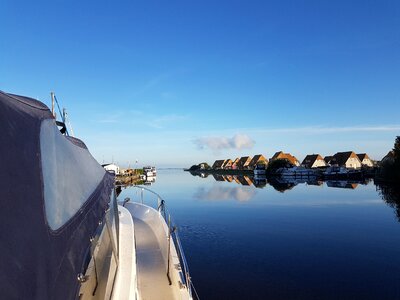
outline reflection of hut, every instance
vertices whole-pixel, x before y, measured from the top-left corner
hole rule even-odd
[[[346,152],[339,152],[334,155],[330,162],[331,165],[343,166],[347,168],[351,168],[356,169],[361,168],[361,162],[356,154],[352,151],[348,151]]]
[[[252,183],[250,179],[246,176],[238,176],[237,178],[240,183],[241,184],[247,186],[253,185],[252,184]]]
[[[213,169],[221,169],[225,161],[226,160],[216,160],[213,165],[212,168]]]
[[[233,178],[231,175],[224,175],[224,177],[225,181],[230,182],[232,182]]]
[[[358,183],[345,181],[327,181],[326,183],[328,187],[336,188],[340,188],[355,189],[358,185]]]
[[[238,176],[237,175],[233,175],[233,179],[237,184],[241,184],[239,180],[238,181]]]
[[[306,168],[311,168],[326,167],[327,165],[327,164],[321,155],[317,154],[311,154],[313,155],[308,155],[306,156],[301,164],[303,166]]]
[[[252,159],[249,164],[249,168],[252,169],[254,169],[255,168],[257,164],[261,164],[262,163],[267,164],[268,162],[268,161],[263,155],[259,154],[260,155],[255,155]]]
[[[213,174],[214,179],[217,181],[225,181],[225,178],[221,175],[217,174]]]
[[[237,168],[240,169],[247,169],[249,168],[249,164],[251,160],[251,157],[249,156],[245,156],[240,158],[237,164]]]
[[[239,161],[239,158],[236,158],[232,163],[231,168],[233,169],[237,169],[238,166],[237,165]]]
[[[227,159],[222,166],[223,169],[230,169],[232,168],[232,164],[234,162],[230,159]]]
[[[272,161],[279,159],[284,159],[288,161],[295,166],[300,166],[300,164],[296,157],[288,153],[284,153],[282,151],[276,152],[272,158],[269,160]]]

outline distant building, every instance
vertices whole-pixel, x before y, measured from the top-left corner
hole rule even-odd
[[[263,155],[259,154],[260,155],[255,155],[252,159],[249,164],[249,168],[252,169],[254,169],[255,168],[257,164],[262,163],[268,164],[268,159],[266,159]]]
[[[252,158],[249,156],[245,156],[240,158],[237,164],[237,168],[240,169],[248,169],[250,162]]]
[[[361,153],[363,154],[357,154],[358,157],[361,162],[362,166],[373,167],[374,165],[372,161],[369,156],[365,153]]]
[[[225,160],[225,161],[222,167],[224,169],[231,169],[232,167],[232,163],[234,162],[230,159],[229,159]]]
[[[213,165],[212,168],[213,169],[222,169],[223,163],[224,165],[225,160],[216,160]]]
[[[357,169],[362,167],[361,162],[357,155],[352,151],[348,151],[346,152],[339,152],[334,155],[330,162],[330,165],[334,165],[341,166],[348,168]]]
[[[130,176],[134,175],[134,170],[130,168],[124,169],[120,168],[119,173],[121,175]]]
[[[394,152],[392,149],[391,152],[390,150],[386,156],[382,158],[381,163],[393,163],[395,158],[394,153]]]
[[[324,160],[328,166],[329,164],[330,166],[331,159],[332,161],[333,156],[325,156]]]
[[[103,164],[102,167],[107,171],[111,173],[115,173],[113,174],[118,175],[120,174],[120,167],[113,163],[109,164]]]
[[[270,162],[279,159],[286,159],[288,161],[292,164],[296,166],[300,166],[300,164],[297,158],[288,153],[284,153],[281,151],[277,152],[274,155],[270,160]]]
[[[313,155],[308,155],[306,156],[301,164],[303,166],[307,168],[311,168],[326,167],[327,165],[327,164],[321,155],[317,154],[311,154]]]

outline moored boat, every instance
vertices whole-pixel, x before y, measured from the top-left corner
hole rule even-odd
[[[156,176],[157,172],[155,167],[153,166],[146,166],[144,167],[143,168],[143,174],[146,176],[150,176],[148,177],[155,176]]]
[[[159,209],[153,209],[142,203],[118,203],[115,190],[115,177],[99,165],[82,141],[69,135],[64,123],[57,121],[45,104],[31,98],[0,92],[0,155],[2,162],[0,187],[2,191],[0,217],[4,225],[0,230],[1,245],[0,274],[0,285],[3,299],[192,299],[192,285],[183,252],[173,226],[168,226],[163,216],[167,215],[164,201],[160,201]],[[151,271],[151,275],[145,284],[165,292],[162,297],[146,290],[142,277]],[[152,256],[155,249],[159,250],[157,258]],[[147,245],[147,240],[140,242],[144,238],[152,238]]]
[[[279,175],[282,177],[292,177],[296,178],[307,177],[317,177],[318,175],[317,171],[313,169],[309,169],[301,167],[299,167],[293,166],[295,167],[285,168],[281,168],[276,171],[277,175]]]

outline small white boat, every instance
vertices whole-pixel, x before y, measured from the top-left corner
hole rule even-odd
[[[157,172],[155,167],[153,166],[147,166],[143,167],[143,174],[146,176],[156,176]]]

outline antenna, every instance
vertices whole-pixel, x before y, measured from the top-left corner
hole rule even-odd
[[[53,116],[55,117],[53,118],[56,118],[55,111],[54,112],[55,104],[55,96],[54,92],[49,93],[51,94],[51,99],[52,107],[51,111]]]
[[[65,126],[67,126],[68,125],[71,132],[71,136],[74,137],[74,134],[72,126],[70,121],[68,115],[66,108],[63,108],[63,117]]]

